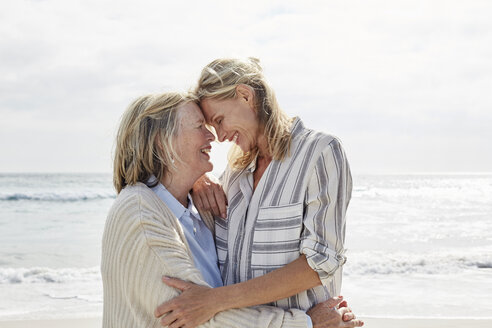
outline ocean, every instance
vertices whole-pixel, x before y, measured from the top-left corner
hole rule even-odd
[[[346,244],[348,260],[344,268],[342,293],[357,316],[376,317],[453,318],[492,318],[492,174],[444,174],[414,175],[354,175],[354,189],[347,219]],[[102,284],[99,270],[101,241],[106,215],[115,197],[110,174],[0,174],[0,320],[88,317],[102,316]]]

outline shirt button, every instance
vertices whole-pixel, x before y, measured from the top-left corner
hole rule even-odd
[[[196,235],[197,230],[195,226],[193,229],[194,236],[195,235]]]

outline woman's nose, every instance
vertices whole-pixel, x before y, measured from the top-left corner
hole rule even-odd
[[[216,129],[217,137],[218,137],[218,141],[221,142],[225,141],[226,134],[223,130],[219,128],[220,129]]]

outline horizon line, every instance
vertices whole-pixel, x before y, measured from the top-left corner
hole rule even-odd
[[[369,172],[365,171],[361,172],[356,172],[352,171],[352,175],[491,175],[492,171],[399,171],[390,171],[384,172],[380,171],[376,172]],[[3,174],[112,174],[112,171],[21,171],[0,171],[0,175]]]

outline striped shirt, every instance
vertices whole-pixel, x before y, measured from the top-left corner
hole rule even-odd
[[[352,181],[348,162],[339,140],[332,136],[305,128],[300,119],[296,118],[291,128],[292,138],[290,153],[283,161],[272,160],[258,183],[257,187],[253,192],[253,177],[256,161],[245,169],[237,170],[227,168],[221,178],[229,203],[227,220],[217,219],[215,227],[216,243],[221,274],[225,285],[242,282],[268,273],[297,259],[301,254],[305,254],[310,267],[318,273],[322,285],[310,289],[288,298],[277,301],[271,304],[285,309],[294,308],[305,310],[333,296],[339,295],[341,287],[342,267],[346,260],[344,255],[345,223],[345,216],[351,195]]]

